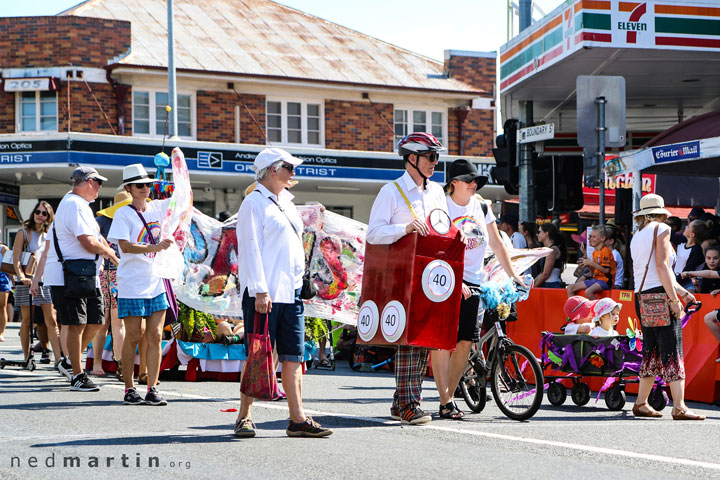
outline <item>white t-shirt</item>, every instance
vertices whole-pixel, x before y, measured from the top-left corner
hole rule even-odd
[[[55,218],[47,236],[47,244],[50,249],[48,252],[43,280],[45,286],[64,286],[64,279],[62,266],[58,259],[53,239],[54,231],[57,231],[58,243],[64,260],[79,259],[95,259],[97,255],[86,250],[76,237],[83,235],[95,236],[101,242],[100,230],[87,200],[75,194],[68,192],[59,204]],[[102,262],[97,261],[99,273]],[[99,289],[99,276],[96,280]]]
[[[612,253],[616,264],[616,273],[614,281],[614,286],[623,286],[624,277],[624,265],[621,253],[616,249],[612,249]]]
[[[635,290],[637,292],[639,291],[652,246],[655,229],[656,225],[659,225],[657,234],[659,238],[663,233],[671,231],[667,224],[655,222],[651,222],[642,229],[638,231],[633,235],[630,246],[632,258]],[[656,249],[653,253],[652,259],[650,259],[648,271],[643,287],[643,291],[662,286],[662,284],[659,278],[655,261],[657,249],[657,244]]]
[[[117,278],[118,298],[129,299],[145,299],[152,298],[166,291],[161,278],[152,274],[152,265],[156,252],[137,254],[122,252],[117,270]],[[147,230],[135,210],[128,205],[122,207],[116,211],[108,236],[108,241],[118,244],[121,239],[136,244],[151,244]],[[170,199],[153,201],[148,203],[146,209],[142,214],[156,243],[160,243],[160,225],[165,216]]]
[[[577,334],[578,329],[581,324],[569,322],[565,327],[564,330],[564,334],[569,335],[573,335]]]
[[[488,235],[487,224],[495,222],[495,217],[489,206],[487,215],[483,212],[481,200],[473,196],[467,206],[457,205],[449,195],[446,199],[448,212],[454,224],[466,234],[467,240],[465,255],[463,280],[478,285],[482,283],[484,274],[483,270],[485,254],[488,241]]]
[[[610,331],[604,329],[600,326],[599,325],[597,326],[591,330],[590,335],[595,336],[605,337],[608,336],[617,336],[618,332],[613,328],[612,327]]]
[[[510,237],[513,247],[518,249],[522,249],[527,248],[527,242],[524,237],[520,232],[514,232]]]
[[[674,266],[674,274],[678,275],[683,272],[689,258],[692,248],[692,247],[687,248],[685,243],[677,245],[676,260]]]

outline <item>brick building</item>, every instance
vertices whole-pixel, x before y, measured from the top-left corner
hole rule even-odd
[[[432,131],[448,148],[445,163],[459,156],[470,158],[487,172],[493,163],[491,152],[495,135],[495,52],[446,51],[444,64],[269,0],[215,0],[211,2],[176,0],[174,10],[176,47],[178,138],[167,141],[167,147],[180,146],[186,154],[197,204],[209,214],[238,208],[243,190],[253,179],[249,166],[255,154],[267,145],[280,146],[306,159],[293,191],[299,203],[316,201],[365,222],[375,194],[384,183],[399,176],[402,164],[394,150],[398,138],[413,130]],[[164,106],[168,103],[166,2],[159,0],[90,0],[53,17],[0,18],[0,67],[3,87],[0,93],[0,182],[8,195],[20,197],[20,210],[30,209],[38,197],[58,202],[67,189],[67,177],[76,164],[92,164],[110,178],[110,188],[103,189],[99,207],[113,195],[124,165],[140,162],[152,169],[152,156],[159,151],[166,126]],[[489,188],[489,196],[502,189]],[[442,170],[435,179],[445,180]]]

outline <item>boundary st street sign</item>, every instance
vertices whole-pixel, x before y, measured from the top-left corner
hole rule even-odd
[[[519,129],[517,135],[517,143],[520,144],[530,143],[552,139],[554,138],[554,124],[552,123],[545,124]]]

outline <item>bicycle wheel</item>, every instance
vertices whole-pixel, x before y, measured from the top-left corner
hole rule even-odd
[[[482,380],[473,366],[470,363],[466,372],[461,379],[460,384],[462,395],[468,407],[475,413],[479,413],[486,407],[487,397],[486,383]]]
[[[509,418],[516,420],[525,420],[531,418],[538,410],[542,401],[544,386],[544,378],[541,368],[534,355],[526,348],[520,345],[503,344],[498,347],[497,358],[491,373],[491,385],[493,396],[500,410]]]

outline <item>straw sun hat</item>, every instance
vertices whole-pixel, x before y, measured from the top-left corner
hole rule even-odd
[[[640,199],[640,209],[634,212],[633,215],[635,217],[643,215],[673,215],[665,207],[663,198],[656,194],[648,194]]]

